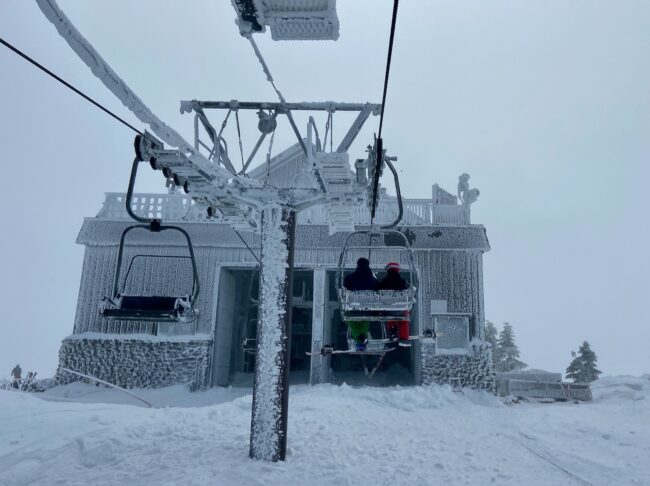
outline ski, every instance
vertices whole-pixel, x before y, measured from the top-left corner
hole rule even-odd
[[[363,351],[347,349],[348,350],[336,350],[329,346],[324,346],[320,351],[316,352],[306,352],[306,356],[316,356],[339,355],[343,355],[341,354],[350,355],[366,356],[369,355],[380,356],[388,352],[393,351],[398,348],[396,346],[392,347],[388,347],[382,350],[369,350]]]
[[[324,345],[319,352],[306,352],[306,356],[318,356],[335,355],[339,354],[364,356],[369,355],[382,356],[387,352],[394,351],[395,349],[409,347],[411,345],[400,345],[399,341],[386,341],[384,349],[376,349],[361,351],[362,350],[350,349],[340,350],[334,349],[332,345]],[[409,342],[424,339],[435,339],[438,334],[433,330],[426,329],[421,335],[409,336]]]

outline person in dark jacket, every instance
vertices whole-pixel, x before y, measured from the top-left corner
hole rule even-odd
[[[343,284],[346,289],[352,291],[373,291],[377,289],[378,281],[374,274],[370,268],[368,259],[362,257],[358,259],[355,271],[344,278]],[[367,339],[370,323],[369,321],[345,321],[350,330],[351,336],[355,342],[357,351],[365,351],[367,343]]]
[[[409,282],[404,279],[400,274],[400,265],[396,262],[391,262],[386,265],[386,275],[378,284],[377,290],[389,290],[400,291],[407,290],[410,286]],[[391,321],[387,321],[387,330],[389,338],[394,341],[399,340],[399,346],[410,346],[409,331],[409,312],[406,310],[404,315],[407,320]]]
[[[22,370],[19,364],[17,364],[13,369],[11,372],[12,378],[13,376],[13,381],[12,386],[17,389],[19,388],[19,384],[21,379]]]

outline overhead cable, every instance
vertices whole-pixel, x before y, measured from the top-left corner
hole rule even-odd
[[[374,222],[378,196],[380,171],[383,158],[383,145],[382,132],[386,99],[392,56],[399,0],[394,0],[388,49],[385,73],[382,100],[380,112],[380,119],[376,147],[376,166],[374,175],[371,211],[371,227]]]
[[[84,93],[64,80],[60,77],[6,41],[0,37],[0,43],[32,64],[53,78],[103,111],[118,121],[138,134],[142,135],[142,132],[108,109],[88,96]]]
[[[142,136],[142,132],[109,110],[105,107],[88,96],[84,93],[49,70],[26,54],[21,51],[0,37],[0,43],[29,62],[67,87],[112,117],[138,134]],[[250,247],[239,232],[235,230],[235,232],[240,239],[256,260],[259,262],[259,259],[255,253]]]
[[[394,0],[390,34],[387,58],[385,73],[381,108],[380,115],[380,122],[378,132],[378,138],[381,138],[382,130],[383,127],[384,111],[386,101],[388,84],[392,57],[393,46],[399,0]]]

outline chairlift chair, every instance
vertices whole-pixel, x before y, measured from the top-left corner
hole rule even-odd
[[[199,291],[199,285],[194,254],[189,235],[183,229],[173,226],[159,226],[156,230],[147,225],[132,225],[125,229],[122,233],[114,277],[112,295],[103,299],[100,312],[103,317],[112,320],[152,322],[190,322],[196,319],[197,313],[194,307]],[[125,292],[126,283],[133,268],[133,264],[139,258],[182,259],[189,259],[192,265],[193,281],[190,293],[183,295],[161,296],[130,295]],[[177,231],[184,235],[188,245],[190,256],[135,255],[130,262],[121,287],[120,285],[122,265],[125,243],[127,234],[133,230],[138,228],[156,232],[167,230]]]
[[[395,230],[383,230],[379,232],[371,230],[360,230],[348,234],[344,241],[339,260],[337,275],[338,296],[342,320],[347,321],[378,321],[382,323],[381,336],[368,336],[367,352],[374,350],[379,353],[385,349],[385,344],[389,342],[385,325],[386,321],[393,321],[404,320],[409,314],[417,300],[418,273],[414,262],[413,253],[407,238],[402,232]],[[373,235],[394,235],[404,243],[396,246],[392,245],[388,248],[404,253],[408,262],[406,269],[410,271],[411,281],[408,289],[401,291],[388,290],[372,291],[353,291],[345,288],[343,282],[347,258],[350,250],[366,250],[369,254],[372,250],[371,240]],[[361,246],[351,246],[350,242],[358,235],[368,235],[369,245]],[[354,343],[348,332],[348,341],[350,348],[354,348]]]
[[[136,156],[133,162],[126,199],[126,211],[135,220],[143,224],[138,224],[127,227],[121,235],[111,296],[103,298],[99,313],[105,318],[111,320],[158,322],[190,322],[196,320],[197,312],[194,306],[199,295],[200,287],[195,256],[190,236],[185,230],[177,226],[169,225],[162,225],[160,219],[149,219],[136,215],[132,208],[132,199],[138,165],[142,160],[139,150],[140,136],[136,136]],[[144,257],[151,257],[165,259],[185,258],[191,260],[192,270],[192,288],[188,294],[178,295],[132,295],[125,293],[125,289],[127,278],[132,269],[135,259]],[[136,229],[142,229],[155,233],[159,233],[163,231],[172,231],[179,232],[185,239],[189,255],[184,257],[159,255],[137,255],[132,258],[121,288],[120,279],[126,238],[129,233]]]

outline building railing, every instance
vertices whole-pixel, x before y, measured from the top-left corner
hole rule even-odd
[[[135,213],[147,218],[157,218],[166,221],[201,221],[206,219],[206,215],[202,208],[196,205],[189,196],[182,194],[168,194],[141,193],[133,195],[132,208]],[[464,205],[438,204],[429,199],[403,199],[403,218],[400,224],[412,226],[426,226],[434,224],[463,225],[470,225],[470,209]],[[96,216],[101,219],[129,219],[125,209],[125,193],[106,193],[103,206]],[[376,224],[388,224],[395,220],[398,214],[398,204],[395,198],[384,196],[380,200],[375,219]],[[327,224],[326,207],[321,205],[308,208],[298,214],[298,224]],[[366,225],[370,223],[370,213],[366,206],[358,206],[353,209],[355,224]]]
[[[155,218],[170,221],[177,221],[188,220],[193,221],[205,219],[205,215],[188,195],[176,194],[136,193],[132,199],[132,209],[138,215],[147,218]],[[102,207],[98,213],[96,218],[105,219],[130,219],[125,208],[126,194],[110,192],[105,194],[105,199]]]
[[[465,225],[470,224],[470,212],[468,208],[462,205],[450,205],[436,204],[428,199],[404,199],[403,204],[404,209],[401,224],[413,226],[420,226],[436,224]],[[384,197],[380,201],[376,214],[375,222],[379,224],[388,224],[395,220],[398,214],[398,204],[396,199]],[[321,206],[316,206],[302,211],[299,215],[298,222],[304,224],[327,224],[325,207]],[[370,211],[365,207],[355,207],[354,212],[355,223],[361,225],[370,223]]]

